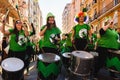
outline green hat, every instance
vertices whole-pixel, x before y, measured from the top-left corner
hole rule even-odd
[[[47,14],[47,18],[50,17],[56,17],[50,12]]]

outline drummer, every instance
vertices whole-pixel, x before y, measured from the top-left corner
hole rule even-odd
[[[27,44],[26,43],[26,36],[30,35],[29,34],[29,33],[26,27],[23,27],[23,23],[19,20],[16,20],[14,24],[14,29],[5,30],[5,21],[3,21],[3,24],[1,32],[5,35],[8,35],[10,38],[9,45],[10,47],[9,48],[8,57],[16,57],[24,61],[25,61],[26,51]]]
[[[60,51],[61,53],[70,52],[72,51],[72,44],[70,39],[69,34],[62,34],[61,38],[62,36],[60,43]]]
[[[73,26],[72,33],[71,40],[75,49],[78,50],[86,50],[86,49],[88,42],[88,38],[91,34],[90,26],[89,25],[84,23],[85,16],[84,12],[82,12],[80,11],[76,17],[75,19],[77,23],[74,27]]]
[[[54,53],[58,54],[58,43],[60,40],[60,35],[61,31],[60,30],[57,26],[55,21],[55,17],[50,11],[47,15],[47,23],[46,24],[42,26],[40,33],[40,36],[43,36],[42,45],[41,44],[42,52],[43,53],[51,53],[49,52]]]
[[[115,30],[113,24],[113,19],[110,20],[109,18],[105,23],[105,27],[104,25],[99,31],[100,35],[100,38],[98,40],[98,47],[96,51],[99,53],[99,60],[98,65],[96,65],[95,73],[98,73],[99,70],[105,66],[105,62],[108,55],[109,55],[108,52],[109,54],[108,49],[114,50],[118,50],[119,48],[119,44],[117,40],[118,40],[118,34]],[[115,77],[113,74],[110,76]],[[97,77],[97,74],[95,74],[95,77]]]

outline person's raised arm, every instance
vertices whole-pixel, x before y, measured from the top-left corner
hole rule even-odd
[[[1,32],[5,35],[9,35],[11,33],[7,30],[5,30],[5,26],[6,22],[7,21],[3,20],[3,23],[0,30],[1,30]]]
[[[40,36],[44,36],[45,31],[46,33],[47,27],[46,25],[43,30],[41,30],[39,34]]]

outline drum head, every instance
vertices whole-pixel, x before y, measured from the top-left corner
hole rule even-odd
[[[98,53],[96,52],[90,51],[90,55],[91,54],[94,56],[98,56]]]
[[[40,54],[38,57],[38,59],[44,62],[50,63],[55,62],[60,60],[60,57],[57,55],[53,53],[42,53],[44,54]]]
[[[73,56],[78,57],[84,59],[89,59],[94,58],[92,57],[94,56],[89,53],[85,51],[73,51],[72,54]]]
[[[67,53],[63,53],[62,56],[68,58],[72,57],[71,56],[71,53],[69,52],[65,52]]]
[[[7,58],[2,61],[1,65],[4,70],[8,71],[13,72],[21,70],[24,66],[24,62],[20,59],[19,58],[15,58],[11,57],[13,58]]]

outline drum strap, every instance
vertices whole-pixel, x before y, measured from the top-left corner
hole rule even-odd
[[[76,51],[78,49],[76,47],[73,43],[73,47]]]

